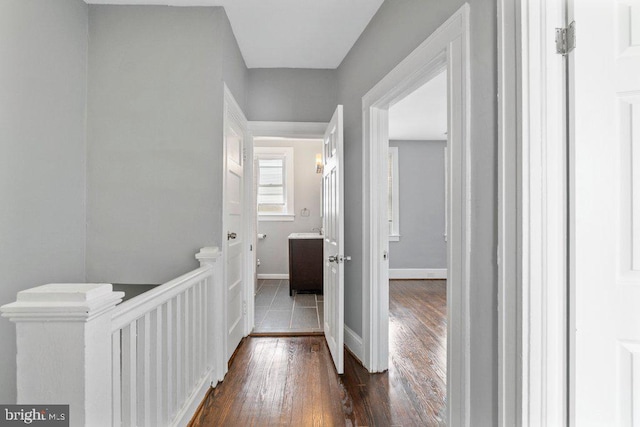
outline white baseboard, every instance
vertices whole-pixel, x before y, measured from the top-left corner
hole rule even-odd
[[[260,279],[271,279],[275,280],[280,279],[284,279],[288,280],[290,275],[286,274],[257,274],[257,278]]]
[[[392,279],[447,279],[447,269],[389,269],[389,278]]]
[[[345,325],[344,328],[344,343],[347,348],[362,362],[364,359],[364,352],[363,339],[352,330]]]

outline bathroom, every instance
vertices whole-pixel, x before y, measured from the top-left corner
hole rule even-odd
[[[322,272],[322,221],[321,210],[322,196],[321,139],[270,138],[254,138],[254,192],[257,205],[257,282],[255,298],[255,321],[254,334],[277,334],[322,333],[323,315]],[[308,278],[311,273],[313,279],[297,291],[290,284],[290,269],[295,277],[299,277],[300,271]],[[290,244],[295,246],[291,254],[297,259],[290,265]]]

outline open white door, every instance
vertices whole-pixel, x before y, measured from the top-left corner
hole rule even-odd
[[[573,294],[575,323],[575,370],[572,376],[572,392],[575,403],[573,426],[640,426],[640,2],[636,0],[585,1],[576,0],[570,2],[569,21],[575,20],[577,40],[576,47],[569,57],[570,112],[574,115],[569,127],[573,130],[572,144],[574,152],[573,219],[574,229],[571,243],[574,266]]]
[[[223,225],[224,263],[224,277],[226,301],[226,323],[227,329],[226,352],[226,359],[230,359],[245,333],[245,318],[247,311],[245,296],[245,271],[244,267],[245,259],[244,254],[245,240],[249,236],[245,236],[244,211],[244,190],[243,173],[245,158],[245,139],[242,113],[229,93],[225,93],[225,114],[224,145],[225,161]]]
[[[343,374],[344,350],[344,263],[351,258],[344,256],[344,207],[343,142],[343,106],[339,104],[326,130],[324,137],[323,155],[324,159],[323,180],[323,213],[324,247],[324,334],[338,374]]]

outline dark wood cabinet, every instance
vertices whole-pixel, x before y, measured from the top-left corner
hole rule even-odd
[[[323,288],[323,238],[289,238],[289,273],[290,295],[293,295],[293,291],[302,292],[310,292],[322,294]]]

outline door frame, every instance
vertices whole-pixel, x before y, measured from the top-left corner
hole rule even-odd
[[[447,350],[447,419],[449,425],[470,425],[470,329],[469,306],[470,279],[469,275],[471,222],[470,205],[471,196],[470,175],[470,82],[469,5],[465,4],[362,98],[364,143],[363,158],[363,347],[363,362],[370,372],[381,372],[388,369],[389,347],[388,336],[389,322],[388,239],[386,184],[388,141],[388,107],[415,90],[446,68],[448,75],[448,144],[449,150],[448,211]]]
[[[251,136],[250,141],[250,149],[247,150],[247,158],[252,160],[246,163],[245,173],[247,173],[246,168],[251,169],[249,181],[245,180],[245,191],[249,191],[249,202],[245,197],[245,203],[248,203],[252,210],[251,215],[247,222],[247,235],[253,236],[252,241],[254,252],[249,254],[251,264],[253,269],[250,274],[255,273],[255,266],[254,253],[257,258],[257,223],[254,223],[253,218],[257,218],[257,202],[254,198],[254,190],[255,180],[253,163],[254,143],[254,138],[270,138],[313,139],[322,140],[328,123],[324,122],[291,122],[269,121],[247,121],[247,128]],[[255,326],[255,308],[254,299],[255,289],[252,288],[248,290],[248,312],[250,315],[250,323],[247,324],[247,334],[250,334]],[[249,190],[246,189],[248,184]]]
[[[255,245],[254,239],[255,233],[251,224],[253,215],[252,206],[250,202],[252,198],[251,185],[253,181],[253,163],[246,160],[253,157],[253,148],[252,137],[249,131],[248,122],[242,110],[227,85],[223,81],[223,139],[222,143],[223,153],[222,206],[222,231],[221,235],[222,261],[223,265],[221,283],[224,283],[223,299],[226,303],[227,297],[227,252],[224,239],[227,228],[226,219],[227,214],[226,207],[226,177],[227,173],[226,130],[231,120],[239,127],[243,134],[243,220],[242,229],[245,237],[243,241],[243,250],[244,267],[242,272],[243,276],[243,335],[247,336],[251,331],[254,322],[253,299],[254,287],[250,280],[254,275],[254,266],[252,261],[251,245]],[[223,372],[227,373],[228,336],[227,307],[225,302],[221,315],[224,333],[224,340],[221,350],[223,357]]]
[[[569,372],[568,291],[567,274],[570,267],[565,235],[570,232],[567,217],[567,187],[552,184],[567,181],[567,147],[565,65],[562,56],[555,53],[555,28],[565,27],[565,2],[540,2],[533,0],[497,0],[498,18],[498,83],[499,175],[498,179],[499,239],[499,267],[498,300],[499,304],[498,353],[499,425],[567,425],[569,417]]]

